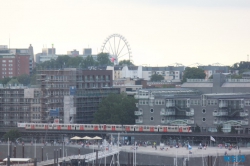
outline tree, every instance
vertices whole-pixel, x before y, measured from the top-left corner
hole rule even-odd
[[[95,62],[92,56],[90,55],[88,55],[83,61],[84,67],[94,66],[95,64]]]
[[[10,85],[8,84],[15,85],[16,83],[16,85],[20,84],[17,79],[18,78],[13,78],[6,84]]]
[[[17,129],[11,129],[11,130],[4,134],[3,138],[5,138],[3,139],[7,141],[8,139],[8,137],[10,141],[15,142],[15,140],[21,136],[21,135]]]
[[[237,131],[234,126],[231,126],[231,133],[235,134],[236,132],[237,134]]]
[[[150,80],[153,81],[157,82],[165,79],[164,78],[162,75],[154,74],[152,75]]]
[[[200,127],[196,124],[195,129],[194,127],[194,132],[201,132],[201,131]]]
[[[112,64],[109,58],[109,54],[105,53],[99,53],[97,56],[97,60],[98,64],[102,66],[103,65],[112,65]]]
[[[217,131],[218,133],[222,133],[223,131],[222,130],[223,126],[222,125],[218,125],[217,127]]]
[[[135,122],[135,117],[134,112],[136,109],[135,102],[136,104],[136,99],[135,99],[132,97],[130,97],[125,94],[112,94],[110,95],[104,99],[102,101],[99,105],[98,111],[94,114],[94,118],[93,123],[108,124],[134,124]]]
[[[17,79],[19,83],[24,85],[25,86],[29,85],[31,80],[31,77],[29,75],[25,74],[18,76]]]
[[[194,67],[190,68],[192,67],[186,67],[184,71],[183,78],[182,82],[186,82],[188,78],[189,79],[205,79],[206,74],[203,72],[205,71],[199,68]]]
[[[119,65],[122,65],[120,66],[125,65],[130,66],[134,66],[134,64],[129,60],[123,60],[119,62]]]
[[[12,78],[6,77],[4,78],[0,81],[2,85],[3,84],[7,84],[11,79]]]

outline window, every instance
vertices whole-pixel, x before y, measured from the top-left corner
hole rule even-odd
[[[13,66],[13,64],[9,64],[9,66]]]
[[[2,64],[2,66],[6,66],[6,64]]]
[[[206,120],[206,118],[202,118],[202,121],[205,122]]]
[[[152,109],[151,107],[150,112],[153,113],[154,111],[153,107]]]
[[[155,119],[152,117],[149,119],[152,121]]]
[[[9,60],[9,62],[13,62],[13,60]]]
[[[2,62],[6,62],[6,60],[2,60]]]
[[[203,108],[202,113],[205,114],[206,112],[205,108],[204,110]]]
[[[9,70],[12,70],[12,68],[9,68]]]

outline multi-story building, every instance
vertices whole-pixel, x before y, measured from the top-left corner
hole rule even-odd
[[[112,88],[112,71],[106,70],[85,70],[73,68],[64,68],[66,69],[50,70],[40,70],[38,79],[41,84],[41,90],[43,95],[41,98],[42,110],[42,118],[43,122],[48,122],[49,112],[53,110],[57,109],[59,112],[58,116],[53,118],[59,118],[60,123],[92,123],[94,113],[98,110],[98,105],[104,97],[112,93],[120,93],[120,88]]]
[[[229,93],[225,94],[221,93],[217,94],[202,94],[196,90],[181,88],[176,88],[174,89],[149,89],[139,90],[135,97],[139,100],[137,104],[138,110],[134,112],[138,117],[136,120],[136,124],[156,125],[191,125],[194,129],[197,124],[203,131],[217,132],[218,125],[222,125],[222,132],[231,132],[231,126],[235,127],[243,132],[248,132],[250,128],[249,123],[250,93]]]
[[[40,98],[41,92],[39,88],[29,88],[21,86],[7,86],[0,85],[0,125],[3,126],[17,126],[18,121],[19,122],[41,122],[41,107]]]
[[[211,65],[207,66],[198,66],[198,68],[203,69],[205,73],[206,74],[205,79],[209,79],[213,74],[218,73],[216,74],[221,73],[229,73],[229,67],[227,66],[214,66]]]
[[[166,81],[180,82],[182,78],[183,73],[185,69],[185,67],[183,66],[179,66],[173,67],[175,66],[169,66],[167,67],[142,67],[142,78],[144,78],[146,80],[150,80],[152,75],[155,74],[162,75]]]
[[[6,47],[0,47],[0,77],[1,79],[7,77],[13,77],[18,76],[24,74],[30,75],[32,72],[34,66],[33,57],[33,48],[30,44],[30,47],[27,49],[8,49],[6,45]]]
[[[135,97],[139,100],[137,104],[138,110],[134,112],[138,117],[136,120],[136,124],[159,125],[189,125],[193,127],[197,125],[204,131],[217,132],[218,126],[222,126],[222,132],[230,132],[232,127],[236,128],[240,132],[247,133],[250,129],[249,122],[250,118],[249,114],[250,104],[250,80],[244,79],[240,79],[236,80],[232,79],[226,79],[224,75],[220,74],[214,74],[213,80],[189,80],[181,86],[184,88],[162,89],[143,89],[138,91]]]

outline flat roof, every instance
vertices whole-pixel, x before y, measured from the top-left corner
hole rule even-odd
[[[13,162],[27,162],[31,160],[31,158],[10,158],[10,161]],[[4,158],[6,159],[2,160],[6,162],[8,159],[9,158]]]

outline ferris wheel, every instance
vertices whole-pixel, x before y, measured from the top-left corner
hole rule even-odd
[[[130,60],[132,63],[132,54],[128,41],[122,35],[118,34],[113,34],[109,36],[108,36],[103,43],[102,47],[101,48],[101,52],[104,52],[109,53],[111,60],[116,65],[122,60]]]

